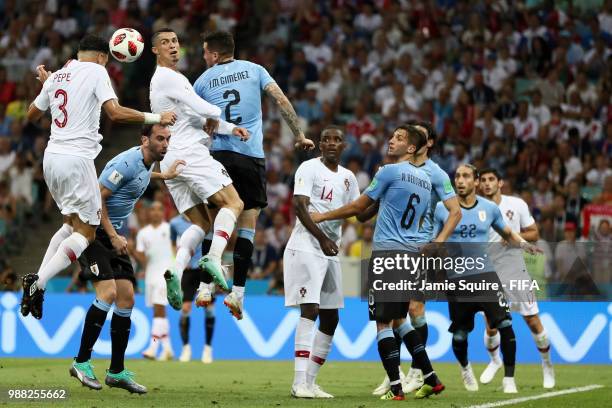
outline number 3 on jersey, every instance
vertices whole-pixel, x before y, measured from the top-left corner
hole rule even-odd
[[[233,96],[233,100],[229,101],[225,108],[225,115],[226,121],[235,125],[239,125],[242,121],[242,117],[240,116],[236,117],[235,119],[231,119],[231,105],[237,105],[240,101],[240,95],[237,90],[231,89],[233,90],[226,90],[223,94],[223,98],[226,99],[231,95]]]
[[[68,119],[68,113],[65,108],[68,101],[68,96],[65,90],[61,89],[57,89],[54,95],[56,99],[57,98],[62,97],[62,102],[58,107],[58,109],[62,112],[63,116],[63,118],[61,122],[56,118],[55,117],[54,122],[59,128],[63,128],[66,126]]]
[[[326,193],[326,187],[324,186],[321,193],[320,199],[323,200],[327,200],[331,202],[333,199],[333,188],[331,189]]]

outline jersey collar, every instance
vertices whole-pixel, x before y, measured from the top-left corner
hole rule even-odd
[[[460,203],[461,208],[465,209],[467,210],[472,209],[477,206],[478,202],[478,199],[476,199],[473,205],[469,207],[466,207],[461,204]]]
[[[235,59],[230,59],[230,60],[222,62],[219,62],[215,65],[223,65],[228,64],[235,61]]]

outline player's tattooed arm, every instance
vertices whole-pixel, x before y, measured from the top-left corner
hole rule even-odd
[[[321,248],[325,255],[334,256],[338,254],[338,248],[335,242],[328,238],[312,219],[308,211],[308,207],[310,203],[310,198],[302,195],[295,195],[293,198],[293,204],[295,209],[296,215],[304,227],[319,241]]]
[[[282,116],[285,121],[291,130],[296,140],[295,147],[307,150],[314,149],[315,146],[312,140],[306,138],[302,130],[299,125],[298,117],[291,103],[280,88],[275,82],[270,82],[264,89],[265,92],[274,99],[279,107]]]
[[[357,215],[356,217],[358,221],[363,223],[366,222],[371,219],[378,213],[380,201],[377,201],[371,205],[363,212]]]
[[[368,207],[375,202],[367,194],[362,194],[360,197],[346,205],[331,211],[323,213],[310,213],[311,217],[314,222],[319,223],[324,221],[344,219],[352,217],[364,212]]]
[[[444,205],[448,211],[448,216],[442,228],[437,236],[433,241],[439,243],[448,241],[447,240],[452,234],[462,217],[461,209],[457,198],[456,196],[448,199],[443,202]]]
[[[118,234],[114,228],[109,218],[106,204],[106,200],[112,195],[112,191],[104,186],[100,186],[102,208],[101,211],[101,218],[100,222],[104,230],[109,237],[114,248],[118,253],[123,255],[127,255],[127,242],[126,238]]]

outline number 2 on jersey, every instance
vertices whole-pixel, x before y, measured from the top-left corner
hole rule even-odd
[[[231,89],[233,90],[226,90],[223,94],[223,98],[226,99],[231,95],[235,98],[228,103],[225,108],[225,115],[226,121],[233,124],[238,125],[243,121],[241,116],[236,117],[235,119],[231,119],[231,105],[237,105],[240,101],[240,95],[237,90]]]
[[[58,107],[58,109],[62,112],[63,116],[63,120],[61,122],[56,118],[55,117],[54,122],[59,128],[63,128],[66,126],[68,119],[68,113],[65,108],[68,101],[68,96],[65,90],[61,89],[57,89],[54,95],[56,99],[57,98],[62,97],[62,102]]]

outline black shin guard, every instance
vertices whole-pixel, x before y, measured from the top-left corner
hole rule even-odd
[[[185,345],[189,344],[189,338],[190,320],[190,316],[188,315],[181,315],[180,318],[179,323],[180,333],[182,341],[182,344]]]
[[[245,287],[248,271],[251,265],[251,260],[253,252],[253,243],[248,239],[239,236],[236,241],[233,254],[234,268],[234,277],[233,284],[237,286]]]
[[[468,343],[467,338],[463,340],[458,340],[453,338],[452,342],[452,346],[453,352],[456,358],[463,368],[468,365]]]
[[[112,373],[118,373],[124,370],[124,365],[125,353],[128,343],[131,326],[131,317],[127,316],[121,316],[113,312],[113,316],[111,322],[111,337],[112,349],[111,362],[109,370]]]

